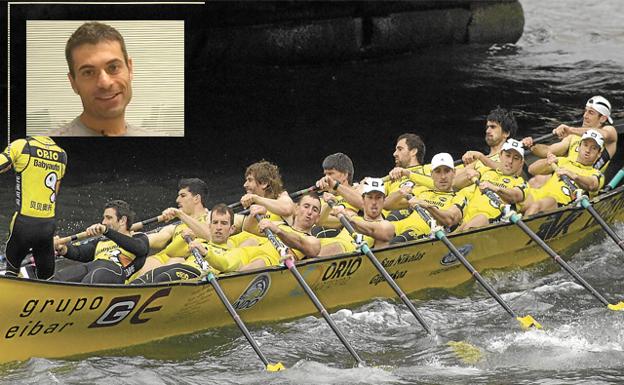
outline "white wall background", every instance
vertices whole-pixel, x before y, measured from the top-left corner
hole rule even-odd
[[[134,70],[133,87],[133,97],[126,111],[126,120],[132,124],[154,131],[160,136],[184,136],[184,20],[115,21],[100,21],[116,28],[124,38],[129,57],[133,59]],[[74,93],[66,76],[68,69],[65,57],[65,44],[73,32],[86,21],[78,20],[65,21],[27,20],[26,73],[26,109],[27,135],[45,135],[48,129],[57,127],[72,120],[82,112],[82,104],[79,96]]]

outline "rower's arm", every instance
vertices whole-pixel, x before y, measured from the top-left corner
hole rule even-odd
[[[617,141],[617,133],[616,129],[612,126],[608,125],[609,126],[604,126],[600,128],[591,128],[601,134],[606,144],[613,143]],[[568,127],[569,131],[573,134],[580,136],[582,136],[586,131],[591,129],[586,127]]]
[[[321,247],[319,239],[315,237],[307,235],[303,235],[288,231],[284,231],[278,226],[275,233],[283,242],[287,246],[291,248],[296,249],[302,252],[305,256],[309,257],[313,257],[318,256]]]
[[[92,261],[95,255],[96,246],[98,241],[96,240],[92,240],[78,245],[68,244],[65,254],[62,254],[65,258],[77,261],[86,263]]]
[[[286,191],[283,191],[277,199],[265,198],[267,197],[254,196],[253,202],[265,207],[269,211],[277,215],[284,217],[289,217],[294,214],[294,204],[292,200]]]
[[[508,188],[495,186],[492,186],[492,190],[502,198],[505,202],[510,203],[517,203],[523,201],[525,197],[524,191],[519,187]]]
[[[137,257],[146,256],[149,251],[149,240],[144,234],[140,233],[130,236],[121,233],[112,229],[108,229],[104,234],[107,238],[115,242],[122,248],[128,251],[133,254]]]
[[[255,217],[255,215],[247,215],[249,216],[245,216],[242,227],[242,230],[256,235],[263,236],[264,236],[264,234],[260,232],[259,228],[258,227],[258,222]]]
[[[384,220],[375,222],[371,222],[364,220],[352,220],[353,216],[351,216],[350,221],[356,231],[361,233],[372,237],[376,240],[384,242],[388,242],[394,238],[395,234],[395,230],[393,225],[388,221]]]
[[[552,169],[550,164],[549,163],[547,158],[543,158],[545,159],[540,159],[536,161],[530,165],[528,170],[530,174],[535,175],[545,175],[552,174]]]
[[[360,189],[360,186],[356,187],[350,186],[343,184],[339,184],[335,190],[336,193],[340,195],[351,205],[360,210],[363,206],[363,201]]]
[[[185,213],[181,210],[178,210],[177,213],[178,218],[188,226],[193,232],[197,237],[207,240],[211,239],[209,224],[200,222],[199,220]]]
[[[451,227],[457,224],[461,221],[463,214],[461,210],[456,206],[452,206],[448,209],[444,210],[439,209],[436,205],[430,205],[427,209],[436,221],[437,223],[447,227]]]
[[[152,233],[148,235],[149,245],[152,248],[160,250],[164,248],[168,243],[171,239],[174,233],[175,225],[167,225],[156,233]]]
[[[411,181],[420,186],[424,186],[428,188],[434,188],[433,179],[429,176],[424,175],[419,173],[413,172],[410,171],[410,173],[408,177]]]
[[[389,210],[398,210],[408,208],[409,206],[408,202],[400,190],[396,190],[388,195],[384,202],[384,209]]]
[[[560,169],[556,172],[560,175],[564,174],[568,176],[573,181],[582,189],[589,192],[596,192],[600,187],[601,181],[599,176],[593,175],[583,176],[569,170],[564,169]]]

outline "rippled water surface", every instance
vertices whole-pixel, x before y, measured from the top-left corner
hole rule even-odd
[[[232,327],[208,331],[73,361],[36,359],[0,367],[0,384],[313,384],[337,383],[350,384],[499,384],[606,384],[624,381],[624,314],[606,311],[593,297],[548,261],[528,270],[490,274],[486,277],[517,312],[533,315],[546,329],[521,332],[507,314],[476,285],[462,299],[443,295],[416,305],[442,337],[429,339],[405,307],[389,300],[377,300],[353,309],[338,310],[332,316],[369,366],[355,369],[350,356],[320,318],[308,317],[284,323],[252,326],[251,331],[269,358],[286,363],[288,371],[268,375],[238,330]],[[354,155],[357,176],[384,174],[392,165],[391,152],[395,135],[412,129],[425,136],[429,157],[445,149],[457,156],[466,149],[483,146],[483,116],[497,104],[516,110],[522,134],[542,134],[559,122],[578,122],[586,98],[601,93],[610,98],[616,117],[624,117],[624,19],[621,1],[556,1],[522,0],[526,21],[524,34],[519,43],[476,50],[464,47],[430,51],[379,60],[293,68],[272,67],[238,72],[224,69],[206,84],[212,122],[235,126],[250,124],[256,129],[287,125],[293,127],[306,147],[301,149],[303,159],[317,159],[307,163],[263,143],[268,158],[280,162],[288,189],[295,190],[309,185],[320,173],[318,163],[327,152],[343,151]],[[153,172],[130,167],[112,173],[94,167],[80,176],[69,176],[60,198],[59,232],[73,233],[98,220],[102,203],[122,194],[144,219],[173,203],[178,169],[172,167]],[[600,239],[570,258],[571,265],[609,299],[622,300],[624,293],[624,257],[608,239]],[[184,175],[197,175],[213,182],[213,200],[235,201],[240,192],[244,157],[224,149],[224,163],[210,171],[190,161]],[[484,351],[483,359],[473,365],[461,361],[445,343],[445,338],[470,342]],[[4,175],[0,184],[0,237],[6,238],[8,217],[12,212],[12,179]],[[240,139],[247,146],[261,138]],[[335,129],[332,138],[324,135],[326,129]],[[624,226],[617,225],[618,234],[624,235]],[[353,132],[365,133],[353,140]],[[249,161],[263,156],[256,153]]]

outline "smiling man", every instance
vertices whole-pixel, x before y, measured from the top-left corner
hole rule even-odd
[[[71,122],[49,133],[50,136],[154,136],[151,132],[129,124],[125,119],[126,106],[130,103],[132,95],[133,63],[128,55],[123,37],[114,27],[98,22],[88,22],[79,27],[67,41],[65,53],[69,71],[67,75],[73,90],[81,99],[83,107],[83,112]]]

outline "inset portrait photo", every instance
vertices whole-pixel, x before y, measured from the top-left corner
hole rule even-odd
[[[163,136],[184,137],[184,20],[126,20],[120,21],[28,20],[26,27],[26,111],[27,135],[82,137],[91,136],[122,136],[145,137]]]

